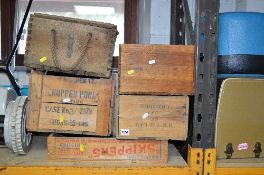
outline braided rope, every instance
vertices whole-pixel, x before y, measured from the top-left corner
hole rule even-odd
[[[70,71],[74,70],[83,60],[88,51],[88,47],[91,39],[92,37],[92,33],[88,33],[86,36],[86,42],[84,46],[82,47],[80,56],[73,65],[67,67],[65,64],[60,64],[57,57],[56,46],[57,45],[56,40],[56,33],[55,29],[52,29],[51,32],[51,47],[52,57],[54,64],[59,70],[67,72]]]

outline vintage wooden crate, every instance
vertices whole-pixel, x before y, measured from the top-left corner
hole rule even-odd
[[[28,33],[25,58],[25,65],[34,68],[41,70],[49,70],[54,71],[74,74],[109,78],[111,74],[112,59],[117,32],[117,26],[111,24],[85,20],[63,17],[40,14],[35,14],[30,16],[28,27]]]
[[[170,45],[151,45],[129,44],[125,44],[120,46],[119,74],[119,94],[145,94],[168,95],[172,94],[177,95],[190,95],[194,94],[194,46]]]
[[[150,163],[155,162],[166,163],[168,158],[168,141],[148,140],[118,140],[114,138],[102,138],[80,137],[64,137],[48,136],[48,160],[55,161],[110,161],[133,162],[140,162],[144,161]]]
[[[170,139],[175,140],[185,140],[187,136],[188,126],[189,100],[187,96],[157,96],[135,95],[119,95],[119,115],[117,121],[117,137],[121,139],[153,138],[161,140],[166,140]]]
[[[113,94],[112,79],[96,79],[73,77],[56,76],[46,75],[32,71],[30,76],[29,89],[29,103],[27,124],[27,128],[29,131],[48,132],[69,133],[86,134],[106,136],[111,133],[112,121],[112,98]]]

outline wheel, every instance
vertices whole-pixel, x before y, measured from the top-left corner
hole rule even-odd
[[[8,148],[12,149],[11,142],[11,128],[12,130],[11,125],[11,112],[13,108],[14,104],[14,101],[10,101],[7,105],[5,114],[4,123],[4,137],[5,143]]]
[[[7,109],[6,113],[5,120],[7,123],[5,126],[5,137],[6,145],[11,149],[17,154],[24,154],[28,153],[31,147],[32,139],[32,134],[27,132],[26,129],[26,123],[27,97],[25,96],[18,96],[16,100],[9,103]]]

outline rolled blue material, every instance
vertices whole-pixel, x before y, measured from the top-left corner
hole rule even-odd
[[[264,55],[264,13],[250,12],[228,12],[220,14],[219,19],[219,27],[218,50],[218,55],[228,55],[241,54],[260,55]]]
[[[20,89],[21,91],[21,95],[24,96],[28,96],[28,87],[29,86],[25,85]]]

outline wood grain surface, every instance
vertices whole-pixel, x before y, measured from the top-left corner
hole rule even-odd
[[[114,46],[117,34],[116,26],[115,25],[85,20],[37,14],[35,14],[30,16],[25,58],[25,65],[29,67],[36,68],[42,70],[49,70],[59,72],[64,72],[73,74],[100,77],[105,77],[109,78],[111,74],[112,58],[114,50]],[[55,50],[57,57],[57,64],[56,66],[55,59],[52,54],[54,48],[52,45],[52,30],[56,31],[56,46]],[[84,51],[87,50],[79,64],[73,66],[80,58]],[[89,43],[87,38],[88,33],[91,37]],[[42,57],[46,57],[45,61],[39,61]],[[83,48],[88,42],[88,49]]]
[[[118,130],[118,138],[127,139],[148,138],[152,138],[166,140],[170,139],[175,140],[185,140],[187,136],[188,127],[188,123],[189,101],[187,96],[166,96],[126,95],[119,95],[119,107]]]
[[[163,163],[167,162],[168,156],[168,141],[146,140],[119,140],[112,138],[100,138],[78,137],[64,137],[48,136],[48,159],[54,161],[54,160],[67,161],[120,161],[120,163],[125,162],[138,162],[142,161],[150,163],[157,162]]]
[[[29,94],[29,103],[27,125],[28,131],[70,133],[81,133],[86,134],[106,136],[110,134],[112,129],[112,107],[113,86],[112,79],[98,79],[55,76],[49,75],[45,75],[36,71],[32,71],[30,75]]]
[[[63,131],[63,130],[76,132],[74,131],[87,132],[91,132],[95,133],[96,131],[97,110],[98,106],[78,105],[67,104],[47,103],[42,103],[40,110],[39,120],[38,125],[38,129],[41,130],[47,130],[54,131],[59,130]]]
[[[168,45],[151,45],[129,44],[124,44],[120,46],[119,74],[119,94],[146,94],[167,95],[171,94],[178,95],[192,95],[194,92],[194,46]]]

